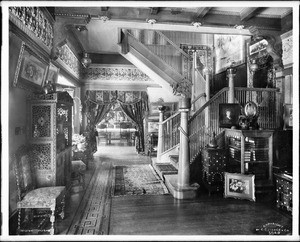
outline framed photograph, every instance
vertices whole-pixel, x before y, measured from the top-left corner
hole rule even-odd
[[[222,103],[224,104],[219,104],[219,127],[222,128],[230,128],[233,126],[238,126],[238,122],[241,111],[241,106],[238,104],[234,104]]]
[[[13,85],[16,87],[19,87],[30,90],[40,90],[44,83],[47,73],[48,68],[48,64],[46,60],[39,56],[28,46],[23,42],[22,42],[16,70],[15,77]]]
[[[284,128],[285,130],[290,129],[294,128],[293,127],[293,109],[292,104],[285,104],[284,107]]]
[[[225,172],[224,175],[225,184],[224,195],[225,198],[229,197],[241,199],[246,199],[251,201],[255,201],[255,185],[254,183],[255,175],[248,175],[236,173],[231,173]]]
[[[57,83],[58,76],[59,72],[60,69],[54,65],[54,64],[50,62],[48,69],[47,77],[46,80],[51,82],[53,84]]]

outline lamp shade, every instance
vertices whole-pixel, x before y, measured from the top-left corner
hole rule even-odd
[[[81,60],[82,65],[86,68],[90,65],[92,61],[91,60],[89,57],[89,54],[88,53],[84,53],[83,56],[83,58]]]

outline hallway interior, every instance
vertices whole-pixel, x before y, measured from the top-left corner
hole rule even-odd
[[[224,198],[222,193],[214,193],[209,196],[207,191],[200,186],[197,198],[189,200],[177,200],[171,195],[153,195],[113,196],[114,190],[115,166],[122,165],[130,166],[132,165],[151,164],[151,157],[140,154],[136,154],[135,147],[115,141],[110,144],[101,143],[94,155],[95,169],[86,169],[86,188],[73,191],[67,199],[66,216],[64,220],[58,220],[57,227],[59,235],[72,235],[76,234],[95,235],[190,235],[249,235],[266,234],[259,229],[269,223],[278,223],[291,232],[292,220],[290,216],[276,210],[274,200],[269,196],[256,195],[257,201],[255,202],[230,198]]]

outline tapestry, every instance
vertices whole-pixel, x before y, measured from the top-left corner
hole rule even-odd
[[[203,69],[207,68],[212,71],[212,62],[213,64],[212,57],[212,52],[210,47],[205,45],[192,45],[182,44],[181,43],[180,48],[189,55],[191,59],[189,61],[187,58],[183,58],[183,74],[187,79],[191,80],[192,78],[192,69],[191,71],[192,65],[192,61],[193,53],[196,52],[196,67],[204,77]]]
[[[114,196],[138,195],[155,195],[168,194],[169,192],[167,188],[159,177],[155,172],[151,165],[134,165],[130,166],[115,166],[115,187]]]

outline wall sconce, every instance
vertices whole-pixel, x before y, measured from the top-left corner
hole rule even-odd
[[[259,69],[258,64],[257,64],[255,59],[254,59],[252,60],[251,61],[251,62],[249,66],[250,71],[253,73],[257,71]]]
[[[197,28],[203,25],[201,24],[203,23],[198,22],[192,22],[192,25]]]
[[[86,68],[88,68],[92,61],[89,57],[89,54],[88,53],[84,53],[83,56],[83,58],[81,60],[82,65]]]

